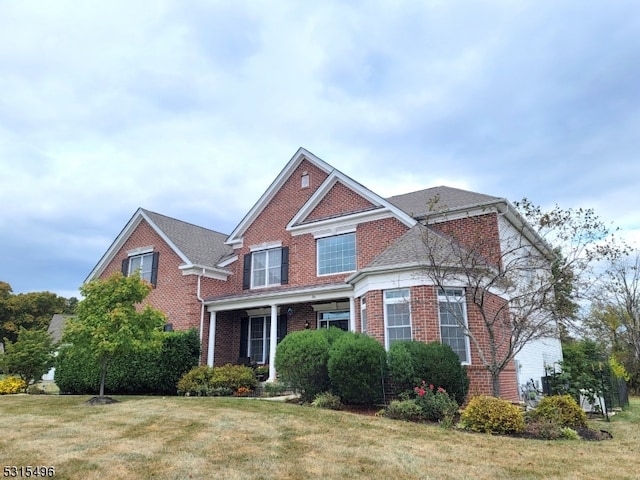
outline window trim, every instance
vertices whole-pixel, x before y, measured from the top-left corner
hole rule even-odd
[[[262,361],[257,360],[256,364],[265,364],[269,362],[270,330],[270,325],[271,319],[270,315],[249,316],[247,331],[247,355],[253,362],[252,341],[252,326],[254,321],[263,321],[262,326],[263,330],[262,335]]]
[[[282,262],[283,258],[282,247],[273,248],[251,251],[250,289],[257,289],[278,286],[282,285]],[[265,252],[265,266],[264,270],[265,274],[265,283],[260,285],[256,285],[255,280],[255,274],[256,272],[254,260],[256,254],[260,254]],[[279,258],[280,262],[277,267],[279,271],[279,281],[276,283],[269,283],[269,270],[276,267],[269,264],[272,253],[277,251],[280,253]]]
[[[319,277],[324,277],[334,275],[338,275],[347,273],[351,273],[357,271],[357,241],[355,229],[354,231],[342,232],[338,234],[332,234],[319,237],[316,237],[316,275]],[[346,236],[352,236],[353,240],[353,248],[354,252],[353,259],[353,269],[349,270],[344,270],[326,273],[320,273],[320,242],[333,238],[342,237]]]
[[[455,325],[462,333],[465,343],[465,351],[467,360],[461,360],[461,365],[471,365],[471,353],[469,336],[464,333],[464,328],[468,329],[468,316],[466,296],[466,290],[462,287],[445,287],[444,289],[438,288],[437,292],[438,314],[439,331],[441,344],[446,342],[443,342],[441,309],[440,305],[442,302],[450,303],[452,298],[459,303],[462,307],[465,325],[465,327],[460,326],[459,324]],[[448,291],[456,291],[460,293],[453,295],[445,293]],[[444,325],[448,327],[452,327],[452,325]]]
[[[347,322],[347,327],[345,331],[350,331],[350,310],[337,309],[339,310],[323,310],[317,312],[317,329],[323,328],[327,328],[327,329],[331,327],[331,322],[336,321]],[[331,314],[333,313],[346,313],[346,318],[326,319],[322,319],[323,315],[327,314]],[[324,321],[328,323],[326,327],[322,327],[320,323]]]
[[[398,288],[394,289],[383,290],[383,306],[384,326],[385,348],[388,351],[391,345],[389,335],[389,328],[406,328],[406,325],[401,327],[395,326],[390,327],[388,323],[388,317],[387,306],[393,304],[406,303],[408,304],[409,322],[408,326],[410,330],[410,340],[414,339],[413,330],[411,306],[411,293],[410,288]],[[387,298],[387,293],[391,292],[406,292],[406,294],[399,298]]]

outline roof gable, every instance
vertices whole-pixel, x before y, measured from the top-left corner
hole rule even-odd
[[[176,254],[184,263],[184,267],[200,267],[212,270],[217,270],[216,265],[220,259],[231,254],[231,249],[223,243],[227,235],[140,208],[135,213],[85,280],[90,281],[98,278],[106,267],[120,250],[124,244],[143,220],[149,225]]]
[[[226,240],[226,244],[234,246],[242,245],[242,237],[250,225],[254,222],[301,163],[306,159],[328,175],[334,168],[305,149],[300,147],[280,173],[232,232]]]

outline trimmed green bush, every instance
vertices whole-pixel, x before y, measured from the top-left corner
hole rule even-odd
[[[523,413],[517,406],[506,400],[488,396],[481,395],[471,399],[461,416],[461,423],[467,429],[478,432],[502,434],[507,433],[517,433],[525,431],[525,423]]]
[[[223,366],[213,368],[213,374],[210,380],[210,388],[218,388],[223,387],[232,389],[235,392],[240,389],[253,390],[257,387],[257,380],[253,369],[247,366],[227,364]]]
[[[386,353],[383,346],[376,339],[360,333],[347,332],[335,341],[329,351],[328,370],[331,389],[336,394],[347,404],[362,404],[371,405],[382,402],[383,397],[383,385],[386,367]]]
[[[220,367],[199,366],[192,369],[188,372],[184,374],[177,384],[177,390],[180,395],[197,396],[222,396],[236,394],[239,392],[244,395],[254,390],[257,385],[257,381],[253,369],[250,367],[239,365],[226,364]]]
[[[402,341],[393,343],[389,350],[387,357],[390,377],[400,392],[412,390],[415,385],[420,385],[422,381],[444,389],[460,406],[464,403],[468,390],[470,382],[465,368],[461,363],[458,356],[448,345],[437,342],[426,343],[418,341]]]
[[[329,390],[329,378],[327,365],[329,356],[329,336],[338,336],[339,334],[322,330],[304,330],[287,334],[277,347],[275,362],[276,369],[282,382],[288,384],[294,390],[300,393],[302,400],[309,402],[313,400],[316,395]]]
[[[189,372],[185,373],[177,383],[177,391],[179,395],[198,396],[208,396],[209,392],[211,379],[214,373],[214,369],[206,365],[192,368]]]
[[[311,404],[313,407],[326,409],[339,410],[343,408],[343,405],[339,396],[335,395],[330,392],[325,392],[317,395]]]
[[[423,416],[422,408],[417,403],[415,399],[409,399],[407,400],[393,400],[386,408],[384,412],[384,416],[389,418],[410,421],[418,421],[422,420]]]
[[[176,385],[182,375],[198,364],[200,357],[200,344],[198,332],[193,329],[188,331],[162,333],[162,346],[154,351],[136,352],[118,359],[110,366],[107,375],[105,389],[108,394],[150,394],[173,395],[177,394]],[[94,394],[98,392],[99,380],[99,365],[89,354],[71,346],[65,346],[60,349],[56,362],[55,383],[63,394]]]
[[[535,409],[528,413],[532,419],[544,419],[554,422],[561,427],[569,427],[574,428],[587,426],[587,418],[586,414],[572,396],[567,394],[567,395],[544,396]]]

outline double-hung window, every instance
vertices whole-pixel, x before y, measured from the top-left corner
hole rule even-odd
[[[252,287],[260,287],[276,285],[281,285],[282,250],[281,247],[273,249],[253,252],[252,257]]]
[[[122,271],[123,275],[128,276],[137,271],[142,279],[150,283],[155,287],[157,280],[158,261],[159,253],[150,251],[142,254],[131,255],[122,261]]]
[[[248,355],[253,363],[263,364],[267,362],[269,357],[270,341],[270,316],[259,316],[257,317],[251,317],[249,324],[248,347]]]
[[[361,300],[361,332],[363,333],[367,333],[367,318],[366,301],[366,297],[362,295]]]
[[[450,346],[457,355],[462,363],[466,364],[470,363],[469,344],[469,340],[465,332],[467,328],[467,317],[465,293],[464,289],[460,288],[447,288],[443,289],[439,289],[438,296],[439,313],[441,341]]]
[[[258,250],[250,252],[244,256],[243,277],[243,289],[256,288],[283,285],[288,283],[288,258],[289,248],[284,246],[282,247]]]
[[[317,239],[317,267],[318,275],[325,275],[356,271],[356,234],[354,232],[345,234],[321,238]]]
[[[410,294],[409,289],[398,289],[396,290],[388,290],[384,292],[384,316],[386,335],[386,344],[387,350],[395,341],[412,340],[412,335],[411,331]]]

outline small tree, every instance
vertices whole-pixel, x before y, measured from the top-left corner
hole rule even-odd
[[[85,298],[77,305],[77,316],[68,320],[63,335],[63,343],[69,343],[83,355],[96,358],[100,366],[100,381],[99,396],[104,398],[104,385],[109,366],[117,358],[134,351],[159,345],[159,330],[165,322],[164,314],[148,305],[142,308],[137,308],[150,292],[153,286],[140,279],[138,274],[125,277],[119,272],[104,280],[99,279],[81,286],[80,291]]]
[[[17,336],[17,340],[14,344],[5,337],[5,354],[0,356],[0,366],[4,372],[18,375],[25,382],[27,386],[47,373],[54,364],[55,360],[54,352],[55,348],[52,338],[48,332],[44,330],[28,330],[21,326]]]

